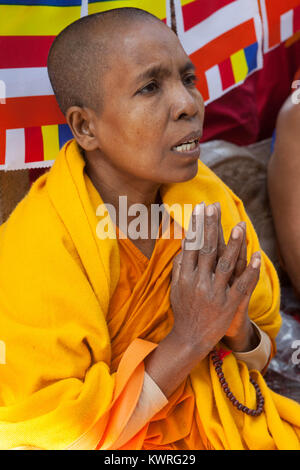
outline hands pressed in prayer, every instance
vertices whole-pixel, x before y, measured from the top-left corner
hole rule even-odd
[[[212,205],[205,208],[204,223],[204,246],[199,250],[186,249],[186,241],[180,254],[175,258],[174,263],[171,290],[171,303],[174,314],[174,333],[180,340],[192,343],[199,352],[209,351],[222,339],[232,349],[240,351],[252,349],[256,346],[256,335],[248,316],[248,305],[259,278],[260,264],[260,253],[254,253],[247,267],[246,232],[245,223],[239,223],[233,229],[227,246],[224,241],[219,206]],[[194,211],[192,215],[194,226],[200,225],[196,218],[201,216]]]
[[[233,319],[230,327],[223,338],[223,342],[236,352],[241,352],[253,349],[258,345],[259,340],[248,315],[248,307],[251,296],[255,288],[259,278],[260,262],[257,269],[257,279],[251,294],[250,296],[244,298],[239,306]],[[239,282],[238,279],[243,273],[247,267],[247,249],[246,226],[245,221],[238,224],[243,231],[242,242],[239,254],[232,277],[229,282],[230,287],[235,281]],[[224,253],[226,245],[224,240],[222,224],[221,223],[221,211],[220,204],[216,203],[218,214],[219,234],[218,241],[218,250],[217,257],[218,259],[222,257]],[[259,252],[252,255],[260,260],[260,254]]]
[[[246,225],[242,221],[233,228],[227,245],[225,244],[221,222],[221,212],[219,204],[212,204],[204,209],[204,240],[202,248],[188,249],[187,239],[185,239],[183,248],[174,260],[173,265],[170,299],[174,317],[174,324],[172,330],[145,362],[147,371],[168,397],[186,377],[197,363],[206,357],[216,344],[221,340],[235,352],[248,351],[256,347],[259,341],[248,315],[248,305],[259,278],[261,259],[259,251],[253,254],[247,267]],[[194,209],[190,227],[201,227],[201,210]]]

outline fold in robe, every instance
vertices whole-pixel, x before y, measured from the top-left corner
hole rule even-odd
[[[169,296],[172,261],[180,248],[180,240],[158,240],[151,260],[137,272],[135,266],[137,262],[129,249],[127,255],[132,261],[128,266],[137,282],[133,290],[126,290],[123,268],[127,244],[114,239],[99,239],[95,230],[99,221],[94,210],[101,198],[84,173],[84,160],[75,142],[71,141],[64,146],[50,171],[36,181],[27,195],[0,230],[0,338],[6,344],[6,364],[0,364],[0,449],[28,446],[46,449],[112,449],[134,410],[142,388],[144,373],[144,359],[172,328],[172,313]],[[221,388],[211,361],[207,356],[192,372],[171,397],[168,404],[123,448],[232,449],[299,449],[300,405],[271,391],[258,371],[252,371],[251,375],[258,381],[265,399],[265,411],[260,417],[254,418],[241,413],[232,406]],[[248,257],[259,248],[258,239],[239,199],[200,161],[197,177],[188,182],[164,186],[160,192],[166,205],[221,202],[224,233],[227,241],[233,225],[244,219],[247,223]],[[279,303],[279,284],[274,268],[263,253],[260,279],[251,300],[249,311],[252,320],[274,340],[280,326]],[[256,408],[256,398],[246,365],[231,354],[224,359],[224,374],[234,395],[249,408]],[[174,219],[180,225],[185,224],[175,212]]]

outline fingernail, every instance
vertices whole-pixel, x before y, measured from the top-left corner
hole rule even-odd
[[[234,239],[238,239],[240,237],[241,231],[239,227],[238,226],[234,228],[232,232],[232,238]]]
[[[195,215],[201,214],[200,213],[202,209],[203,204],[204,206],[204,202],[201,203],[196,205],[193,212]]]
[[[210,217],[211,216],[214,214],[214,210],[215,210],[213,205],[209,205],[206,209],[206,215]]]
[[[261,262],[261,261],[260,257],[258,257],[256,256],[252,261],[252,267],[254,268],[258,268],[260,266]]]
[[[242,229],[246,229],[246,222],[243,221],[239,223],[239,225]]]

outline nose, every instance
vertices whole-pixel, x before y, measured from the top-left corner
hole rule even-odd
[[[172,107],[171,108],[172,120],[176,121],[180,119],[189,119],[195,117],[198,113],[200,114],[203,103],[200,93],[195,90],[188,89],[183,83],[179,83],[173,88],[173,92],[171,98]]]

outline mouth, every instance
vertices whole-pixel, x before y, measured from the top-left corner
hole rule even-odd
[[[172,151],[178,153],[185,154],[189,156],[194,156],[198,158],[200,154],[200,140],[202,135],[201,131],[197,131],[190,134],[184,137],[171,148]]]

